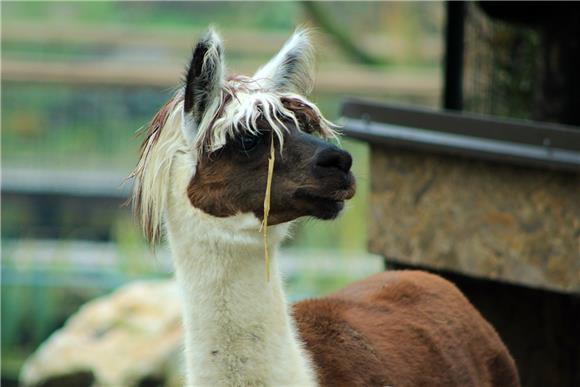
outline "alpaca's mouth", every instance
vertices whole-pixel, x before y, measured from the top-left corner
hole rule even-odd
[[[326,194],[317,193],[303,189],[299,189],[296,191],[294,196],[299,199],[302,199],[314,202],[339,202],[343,203],[344,201],[349,199],[354,196],[354,189],[350,188],[345,190],[337,190],[330,193]]]
[[[321,219],[333,219],[341,212],[344,207],[344,202],[354,196],[355,189],[352,187],[344,190],[337,190],[327,193],[314,192],[306,189],[299,189],[294,193],[294,197],[305,203],[308,203],[309,213],[311,215]]]
[[[321,187],[317,189],[311,186],[298,188],[294,193],[294,198],[317,203],[323,202],[339,203],[343,204],[345,200],[349,200],[355,195],[356,189],[356,183],[353,175],[349,172],[344,178],[333,184],[323,184]]]

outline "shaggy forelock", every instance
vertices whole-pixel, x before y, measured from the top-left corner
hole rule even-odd
[[[212,152],[224,146],[228,138],[233,138],[241,132],[258,133],[260,129],[257,124],[260,119],[264,119],[276,136],[281,150],[284,140],[284,131],[288,129],[285,121],[290,120],[298,129],[300,125],[296,117],[296,113],[285,106],[283,102],[285,99],[298,101],[306,108],[312,109],[319,118],[320,122],[320,134],[324,137],[335,137],[336,135],[333,129],[333,124],[324,118],[316,106],[298,94],[290,93],[280,93],[260,87],[259,83],[247,77],[235,77],[230,79],[222,89],[219,103],[215,104],[205,115],[197,128],[197,132],[194,141],[194,146],[201,152]]]

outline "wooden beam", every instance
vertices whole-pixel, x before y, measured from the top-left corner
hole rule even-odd
[[[183,64],[175,62],[155,63],[133,63],[117,61],[91,62],[61,61],[39,62],[5,59],[2,64],[2,81],[40,83],[59,83],[73,85],[116,86],[143,86],[167,88],[177,86],[183,71]],[[315,91],[319,93],[343,93],[363,95],[400,95],[416,97],[423,97],[435,100],[439,92],[441,82],[437,70],[410,71],[406,70],[374,70],[348,66],[332,68],[318,74]],[[252,74],[256,69],[247,63],[239,66],[239,73]]]

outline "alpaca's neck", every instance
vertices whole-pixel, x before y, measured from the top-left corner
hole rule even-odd
[[[265,276],[263,249],[260,236],[256,229],[242,231],[228,235],[231,230],[225,229],[203,230],[203,225],[194,220],[189,226],[179,222],[173,225],[169,222],[169,238],[174,257],[176,274],[184,302],[184,321],[186,332],[186,354],[188,381],[189,385],[222,386],[252,386],[315,385],[315,377],[309,361],[297,338],[297,334],[288,310],[277,265],[277,246],[271,246],[271,277],[267,283]]]

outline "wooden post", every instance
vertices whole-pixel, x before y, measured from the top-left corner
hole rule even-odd
[[[463,95],[462,91],[463,69],[464,33],[464,27],[465,5],[464,1],[446,1],[446,23],[445,40],[444,77],[443,105],[444,109],[462,110],[462,103]]]

